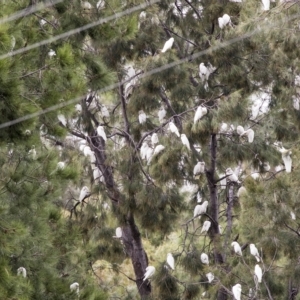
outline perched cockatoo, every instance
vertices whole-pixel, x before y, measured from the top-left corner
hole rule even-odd
[[[75,106],[75,110],[79,113],[82,112],[82,106],[80,104],[76,104]]]
[[[263,11],[264,10],[266,11],[270,9],[270,0],[262,0]]]
[[[160,122],[161,124],[163,120],[166,115],[166,109],[165,111],[164,107],[161,107],[158,112],[159,123]]]
[[[181,140],[183,144],[184,145],[189,149],[187,150],[192,150],[190,148],[190,144],[188,139],[186,135],[185,134],[181,134]]]
[[[60,161],[60,162],[57,163],[57,170],[63,170],[65,167],[65,162]]]
[[[35,145],[32,145],[32,148],[28,151],[28,155],[34,160],[36,159],[37,153],[35,149]]]
[[[209,259],[207,254],[206,253],[202,253],[200,256],[201,261],[204,265],[205,264],[209,265]]]
[[[290,212],[291,218],[292,220],[296,220],[296,216],[294,212],[292,211]]]
[[[19,276],[22,275],[25,279],[27,275],[27,272],[25,268],[23,267],[19,267],[17,270],[17,275]]]
[[[163,53],[172,48],[172,46],[174,42],[174,38],[172,37],[167,41],[166,41],[162,50],[160,51]]]
[[[211,225],[211,222],[207,220],[207,221],[204,222],[201,230],[200,234],[203,233],[209,232],[208,231]]]
[[[158,154],[166,148],[164,146],[160,144],[161,145],[157,145],[154,150],[153,152],[153,156],[152,154],[151,156],[148,160],[148,166],[151,162],[152,158]]]
[[[176,269],[175,268],[175,263],[173,255],[170,253],[168,253],[167,256],[167,263],[172,270]]]
[[[109,118],[110,116],[109,112],[107,108],[103,103],[101,106],[101,113],[103,118]]]
[[[141,147],[140,150],[140,155],[142,159],[146,159],[147,152],[148,148],[150,148],[147,142],[143,142]]]
[[[206,213],[208,204],[208,201],[207,200],[205,201],[201,204],[196,205],[194,209],[194,217],[199,216],[199,220],[201,216],[201,215],[205,213]]]
[[[250,244],[250,254],[254,256],[256,258],[257,262],[260,262],[260,256],[258,250],[254,244]]]
[[[122,238],[122,231],[121,227],[117,227],[115,231],[116,235],[112,237],[117,238],[119,239]]]
[[[262,281],[262,271],[261,267],[257,264],[255,266],[254,273],[257,279],[258,283],[261,283]]]
[[[56,56],[56,52],[52,49],[50,49],[49,53],[48,51],[48,55],[51,59],[53,56]]]
[[[64,127],[68,126],[67,125],[67,121],[64,115],[63,114],[59,114],[58,113],[57,118]]]
[[[244,194],[247,194],[247,191],[245,187],[243,186],[242,186],[238,189],[237,193],[237,197],[239,197]]]
[[[154,150],[153,155],[154,156],[161,152],[161,151],[165,149],[166,148],[162,145],[157,145]]]
[[[89,196],[90,196],[90,192],[88,187],[86,186],[84,186],[81,190],[79,198],[79,202],[81,202],[86,198]]]
[[[209,70],[207,68],[204,64],[205,63],[200,63],[199,68],[199,76],[202,82],[203,82],[208,80],[210,73],[209,75]]]
[[[226,133],[228,130],[228,124],[223,122],[220,127],[220,133]]]
[[[290,173],[292,168],[292,159],[291,157],[292,151],[288,149],[285,149],[282,145],[277,142],[274,143],[274,144],[277,149],[282,155],[282,159],[284,163],[285,167],[287,173]]]
[[[199,106],[196,111],[194,118],[194,124],[199,120],[205,115],[207,114],[207,108],[203,106]]]
[[[145,271],[143,280],[144,282],[147,278],[148,279],[154,275],[155,271],[155,267],[153,266],[148,266],[146,269],[146,273]]]
[[[87,1],[83,1],[82,3],[81,1],[81,7],[85,10],[91,10],[92,9],[92,5]]]
[[[205,162],[198,162],[194,167],[193,172],[194,176],[196,176],[196,175],[205,173]]]
[[[209,284],[210,283],[214,280],[214,275],[210,272],[206,274],[206,276],[208,280]]]
[[[180,136],[178,129],[174,123],[172,122],[170,122],[169,125],[169,130],[173,133],[175,133],[179,138]]]
[[[232,291],[234,298],[234,300],[241,300],[241,293],[242,289],[241,284],[237,284],[232,287]]]
[[[79,294],[79,283],[75,282],[71,284],[70,287],[71,292],[75,292],[75,293]]]
[[[247,136],[249,144],[250,143],[252,143],[254,139],[254,132],[251,128],[245,131],[243,127],[239,125],[236,130],[237,130],[237,133],[241,136],[239,137],[246,136]]]
[[[97,167],[93,169],[93,176],[94,180],[100,180],[100,182],[103,182],[104,180],[102,172],[100,171],[98,167]]]
[[[226,177],[232,182],[239,182],[238,179],[237,175],[235,174],[231,168],[227,168],[225,172],[227,176],[228,175],[230,176]]]
[[[100,125],[97,127],[97,134],[101,137],[102,137],[105,142],[107,139],[106,134],[104,130],[104,127]]]
[[[85,155],[86,157],[92,155],[93,153],[90,147],[85,145],[83,148],[84,157]]]
[[[299,110],[300,110],[300,102],[298,97],[292,96],[293,101],[293,105],[294,109]]]
[[[238,242],[235,241],[231,243],[231,246],[233,246],[234,250],[235,253],[241,256],[242,256],[242,251],[240,245],[239,246]]]
[[[151,141],[153,145],[157,144],[159,142],[157,133],[153,133],[151,136]]]
[[[197,203],[201,203],[202,202],[202,198],[200,192],[198,192],[197,195]]]
[[[219,17],[218,20],[218,22],[220,29],[223,29],[226,25],[231,23],[231,20],[229,15],[228,14],[224,14],[223,17]]]
[[[143,110],[140,110],[139,113],[138,120],[139,118],[139,123],[142,124],[146,122],[147,117]]]

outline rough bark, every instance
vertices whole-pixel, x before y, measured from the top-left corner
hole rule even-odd
[[[210,233],[210,237],[214,246],[214,258],[216,264],[221,265],[224,263],[224,256],[222,252],[222,247],[220,239],[219,225],[218,221],[219,213],[218,193],[217,186],[217,182],[215,178],[216,163],[217,147],[217,139],[216,134],[212,134],[210,144],[210,153],[211,157],[210,168],[206,171],[206,175],[208,183],[210,194],[209,211],[212,221]],[[220,287],[217,294],[217,300],[227,300],[227,291]]]

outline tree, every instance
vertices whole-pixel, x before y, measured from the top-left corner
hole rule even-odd
[[[297,244],[295,237],[299,236],[297,222],[289,216],[291,211],[297,215],[298,175],[295,148],[299,131],[298,64],[297,5],[286,3],[271,3],[271,10],[262,10],[260,3],[253,1],[242,2],[181,0],[183,1],[160,1],[147,7],[143,13],[129,13],[123,17],[94,27],[51,45],[57,56],[47,57],[49,49],[44,45],[44,55],[35,63],[37,50],[29,53],[16,69],[32,69],[32,61],[41,74],[29,72],[21,81],[5,80],[6,91],[12,84],[14,94],[4,94],[6,100],[13,99],[20,108],[10,115],[3,109],[3,114],[10,120],[32,111],[54,105],[85,93],[76,109],[71,105],[41,116],[27,123],[38,132],[43,124],[42,138],[63,147],[63,155],[70,165],[68,180],[75,168],[81,172],[80,186],[87,185],[90,177],[92,195],[100,195],[96,202],[86,200],[89,204],[77,203],[70,208],[71,223],[79,221],[86,243],[98,242],[91,252],[92,259],[104,258],[115,263],[122,260],[123,249],[132,262],[137,289],[142,299],[153,296],[159,299],[192,299],[205,292],[208,298],[227,299],[232,296],[232,287],[238,283],[242,284],[242,293],[253,299],[296,299],[298,288]],[[31,43],[42,33],[47,37],[82,26],[131,7],[130,1],[90,2],[69,1],[57,4],[34,17],[47,22],[41,31],[25,28],[17,44],[26,36]],[[160,244],[168,234],[179,229],[183,222],[183,235],[180,245],[173,246],[177,269],[173,273],[163,262],[156,266],[153,294],[150,280],[143,281],[145,270],[150,263],[142,243],[142,234],[146,233],[151,242]],[[252,242],[258,247],[263,271],[262,284],[253,279],[255,260],[247,248]],[[19,123],[12,131],[4,130],[2,134],[6,142],[22,137],[22,143],[33,143],[24,139],[24,123]],[[30,101],[24,109],[16,95],[23,85],[27,96],[34,94],[34,102]],[[208,201],[208,207],[199,220],[191,213],[202,196],[202,202]],[[279,169],[273,168],[288,157],[293,146],[293,167],[290,173],[286,164]],[[121,227],[122,237],[112,241],[113,225]],[[171,37],[175,39],[172,47],[162,54],[160,50]],[[242,257],[233,252],[232,241],[241,244]],[[200,234],[204,219],[211,222],[208,232]],[[112,206],[113,222],[104,208],[109,200]],[[208,254],[210,265],[201,262],[200,253]],[[199,161],[205,169],[194,173],[194,167]],[[91,222],[100,202],[99,220]],[[4,60],[3,75],[13,60]],[[210,284],[205,275],[213,272],[214,278]],[[182,185],[191,190],[186,195],[180,191]],[[75,162],[74,156],[79,153],[86,154]],[[114,82],[119,83],[107,91],[108,85]],[[144,2],[134,1],[134,6]]]

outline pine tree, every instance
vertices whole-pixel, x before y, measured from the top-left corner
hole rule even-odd
[[[48,292],[60,287],[63,296],[67,289],[56,276],[43,275],[51,268],[64,272],[79,261],[104,259],[115,264],[122,262],[125,253],[132,261],[137,289],[142,299],[196,299],[202,297],[213,299],[228,299],[232,297],[232,287],[241,284],[243,297],[251,299],[296,299],[298,291],[297,221],[298,170],[296,145],[299,131],[298,67],[298,6],[292,3],[271,3],[270,11],[258,1],[235,2],[225,1],[165,1],[147,6],[143,12],[138,11],[80,32],[67,38],[24,53],[22,60],[16,60],[19,56],[1,61],[2,114],[5,122],[50,106],[61,104],[61,108],[1,131],[3,148],[18,144],[14,150],[21,149],[13,164],[4,149],[2,160],[7,167],[3,188],[9,195],[3,209],[10,216],[16,215],[19,206],[38,210],[41,194],[45,203],[31,226],[35,229],[32,239],[28,237],[31,229],[20,231],[32,214],[25,209],[20,221],[3,226],[3,240],[16,226],[25,253],[11,262],[6,258],[18,245],[7,239],[1,274],[5,279],[7,268],[16,269],[18,263],[28,263],[34,281],[18,283],[14,296],[25,289],[27,297],[45,297],[43,288],[38,288],[48,280],[54,280]],[[74,1],[60,3],[2,29],[2,53],[8,52],[13,34],[17,46],[23,46],[91,23],[144,2],[140,1]],[[152,243],[162,244],[166,236],[183,228],[182,240],[172,248],[176,264],[175,272],[162,260],[154,265],[141,242],[145,234]],[[28,251],[39,242],[44,252],[47,245],[55,245],[67,235],[68,228],[74,239],[50,256],[44,268],[37,270],[37,261],[30,263]],[[77,199],[69,207],[69,219],[60,215],[61,207],[53,205],[72,198]],[[58,156],[57,146],[61,147],[61,155],[67,163],[66,169],[57,168]],[[156,266],[156,272],[152,278],[143,280],[148,265]],[[253,275],[256,263],[263,269],[262,283]],[[65,251],[67,256],[57,267],[53,265],[54,257]],[[250,254],[249,244],[256,244],[261,261]],[[75,106],[63,106],[68,100],[84,94]],[[23,7],[21,3],[4,9],[7,14]],[[80,189],[87,185],[89,192],[80,200]],[[6,279],[2,288],[9,297],[11,292]],[[36,178],[31,182],[23,179],[26,172]],[[50,231],[51,226],[63,227],[53,235]],[[211,222],[208,231],[201,229],[205,221]],[[286,163],[292,154],[293,161],[291,171]],[[192,212],[198,203],[201,217]],[[78,244],[76,255],[68,248]],[[207,253],[209,264],[200,259]],[[210,272],[215,277],[210,283],[207,277]],[[115,227],[121,227],[113,240]],[[88,273],[82,264],[80,274]],[[32,145],[36,145],[37,157],[33,153]],[[84,246],[79,245],[79,237],[84,239]],[[239,252],[235,247],[237,242],[242,247]],[[86,257],[83,247],[90,247]],[[116,82],[113,88],[107,89],[109,85]],[[182,186],[189,192],[182,192]]]

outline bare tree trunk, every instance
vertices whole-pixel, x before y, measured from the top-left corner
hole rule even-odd
[[[151,292],[151,283],[147,280],[143,282],[143,278],[145,270],[148,265],[147,253],[144,250],[139,230],[135,223],[134,217],[132,213],[129,213],[125,218],[125,225],[122,226],[122,238],[125,247],[126,253],[131,259],[135,274],[137,288],[142,299],[147,299]],[[123,202],[123,198],[116,185],[114,179],[112,166],[107,165],[105,144],[104,140],[93,132],[89,132],[90,140],[90,145],[95,154],[97,163],[96,164],[101,171],[103,175],[108,195],[116,209]]]
[[[218,221],[219,215],[219,206],[217,190],[217,183],[215,179],[216,161],[217,147],[217,143],[216,134],[211,135],[210,149],[211,159],[210,168],[206,171],[206,175],[208,183],[210,194],[209,210],[209,214],[212,220],[212,223],[210,233],[210,237],[214,246],[214,255],[215,263],[219,265],[224,264],[224,255],[222,252],[222,247],[220,239],[219,225]],[[217,300],[227,300],[227,293],[224,289],[220,288],[217,294]]]
[[[147,280],[143,282],[143,278],[145,270],[148,265],[148,258],[146,253],[143,248],[140,233],[136,225],[132,214],[129,214],[127,218],[127,224],[122,227],[122,238],[125,248],[126,252],[131,259],[135,274],[136,278],[136,284],[140,295],[142,299],[146,299],[151,292],[151,283]]]

